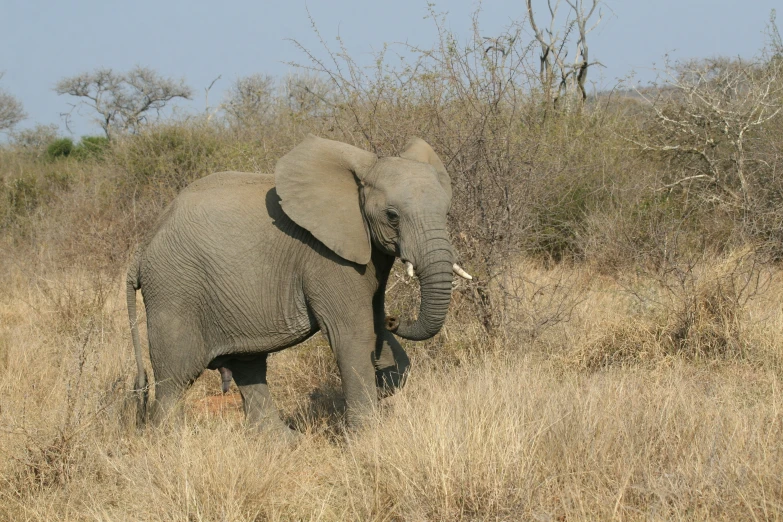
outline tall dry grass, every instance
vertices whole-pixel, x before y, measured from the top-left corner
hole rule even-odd
[[[518,275],[537,287],[555,291],[551,282],[568,276],[582,296],[567,319],[516,346],[471,351],[457,317],[451,317],[440,342],[408,345],[415,364],[407,388],[383,402],[377,417],[357,433],[343,433],[339,379],[328,347],[321,338],[273,356],[270,383],[283,416],[305,434],[295,447],[243,429],[236,400],[220,398],[217,372],[207,372],[188,393],[185,423],[169,428],[138,433],[133,426],[131,382],[134,369],[119,281],[107,281],[90,272],[50,274],[44,278],[16,268],[4,288],[0,317],[0,519],[25,520],[627,520],[773,520],[783,517],[783,418],[781,356],[783,317],[779,304],[783,291],[780,271],[770,272],[770,281],[738,309],[742,349],[732,353],[673,350],[661,332],[632,326],[660,319],[660,309],[640,309],[638,294],[665,295],[669,290],[655,280],[637,281],[633,291],[600,274],[561,267],[562,274],[523,264]],[[698,270],[726,277],[719,263]]]

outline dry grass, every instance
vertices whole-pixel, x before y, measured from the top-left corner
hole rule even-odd
[[[660,309],[641,302],[638,295],[663,296],[670,290],[653,280],[638,280],[632,290],[607,277],[561,267],[551,272],[525,264],[517,273],[532,290],[579,292],[569,318],[522,341],[488,350],[461,350],[452,344],[469,342],[469,334],[452,320],[437,342],[410,345],[415,367],[405,391],[384,401],[380,414],[358,433],[347,435],[342,431],[339,379],[322,338],[273,356],[271,382],[282,414],[306,434],[294,448],[243,430],[235,396],[218,398],[219,378],[209,371],[188,394],[186,422],[168,430],[136,433],[129,401],[133,366],[119,281],[106,281],[89,272],[54,273],[42,278],[12,267],[0,304],[0,519],[9,520],[672,520],[783,519],[783,439],[781,273],[770,273],[770,283],[727,316],[741,328],[738,351],[673,350],[664,333],[681,311],[673,307],[668,321],[661,320]],[[699,288],[712,288],[726,277],[732,257],[699,266]],[[543,317],[564,305],[557,295],[545,305],[528,304],[521,317]],[[693,329],[723,328],[720,317],[701,314]]]

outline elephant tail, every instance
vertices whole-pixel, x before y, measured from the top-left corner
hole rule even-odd
[[[140,288],[139,265],[140,257],[140,252],[137,251],[129,268],[126,281],[127,301],[127,306],[132,340],[137,368],[137,376],[135,381],[134,390],[137,400],[137,426],[141,427],[145,424],[147,416],[148,390],[148,384],[146,371],[144,367],[142,355],[142,350],[138,332],[136,306],[136,291]]]

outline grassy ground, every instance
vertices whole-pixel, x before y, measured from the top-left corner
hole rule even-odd
[[[674,345],[668,337],[678,321],[677,299],[665,301],[672,290],[655,281],[609,278],[584,269],[562,267],[553,271],[522,264],[518,276],[534,286],[580,298],[572,301],[551,297],[548,307],[569,305],[569,319],[514,343],[477,349],[478,339],[460,318],[459,298],[444,332],[436,342],[408,344],[415,364],[408,387],[383,403],[378,416],[359,432],[347,435],[342,431],[339,379],[330,353],[320,335],[306,345],[273,356],[270,382],[282,415],[306,435],[293,447],[243,429],[235,395],[220,399],[218,372],[207,372],[188,393],[186,422],[170,429],[135,432],[129,390],[134,371],[120,281],[77,271],[33,275],[22,267],[11,268],[0,302],[0,520],[406,520],[775,520],[783,517],[783,409],[781,352],[783,273],[766,271],[764,286],[730,318],[742,329],[739,335],[717,319],[694,318],[687,342]],[[709,351],[716,329],[742,346]],[[705,266],[704,274],[720,274],[726,260]],[[535,317],[531,307],[519,317]]]

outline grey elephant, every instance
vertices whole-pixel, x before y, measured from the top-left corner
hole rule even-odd
[[[147,384],[136,322],[136,290],[141,289],[146,309],[150,359],[155,376],[156,401],[152,409],[153,420],[165,419],[188,386],[207,368],[220,369],[224,379],[233,377],[241,393],[247,422],[257,427],[278,429],[290,435],[273,405],[267,385],[267,354],[301,343],[321,329],[325,333],[337,361],[346,400],[348,425],[355,425],[376,406],[379,392],[387,394],[403,384],[410,359],[392,333],[412,341],[433,337],[443,326],[450,300],[454,270],[469,278],[457,265],[448,236],[446,218],[451,198],[450,178],[440,159],[426,142],[413,138],[399,157],[381,157],[347,144],[310,136],[277,162],[274,175],[228,172],[216,173],[193,182],[167,207],[136,253],[127,274],[127,303],[138,373],[135,385],[139,398],[139,421],[146,419]],[[402,321],[385,317],[384,299],[387,280],[396,257],[420,280],[421,300],[417,319]]]

